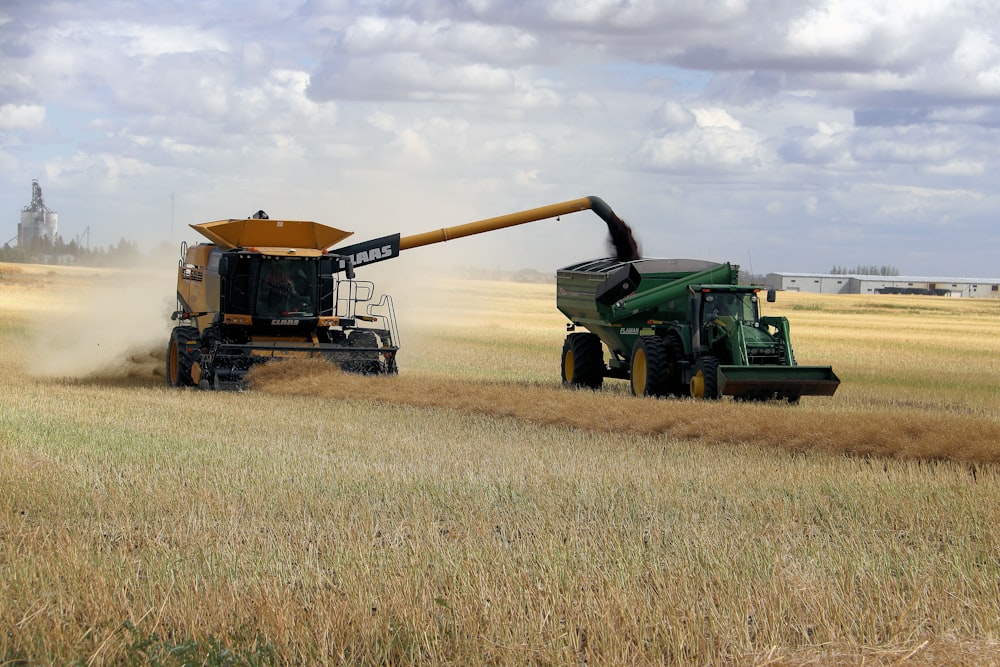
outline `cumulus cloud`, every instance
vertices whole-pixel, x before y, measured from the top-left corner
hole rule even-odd
[[[746,127],[722,108],[695,108],[688,110],[695,123],[679,130],[667,129],[661,136],[646,140],[637,151],[638,163],[644,168],[667,170],[732,171],[753,172],[767,165],[771,160],[770,151],[757,132]]]
[[[326,69],[320,69],[313,79],[311,92],[316,99],[324,100],[339,99],[409,99],[413,101],[480,101],[486,98],[508,97],[523,89],[531,87],[532,83],[520,81],[523,77],[519,72],[480,63],[449,63],[433,62],[415,52],[401,52],[356,59],[342,64],[328,64]]]
[[[799,163],[844,166],[851,158],[851,146],[850,142],[851,128],[835,123],[820,122],[813,128],[789,128],[781,141],[779,152],[782,159],[788,163]]]
[[[0,108],[0,131],[19,130],[30,129],[39,127],[44,123],[46,112],[43,106],[35,104],[18,105],[14,104],[2,104]]]
[[[54,159],[46,163],[45,178],[46,182],[57,188],[73,184],[83,184],[97,192],[111,194],[117,192],[123,180],[128,180],[149,173],[152,167],[142,161],[113,154],[90,154],[78,153],[70,157]]]
[[[76,211],[60,211],[61,225],[91,226],[95,237],[162,238],[168,201],[192,221],[239,215],[263,206],[308,219],[335,210],[374,234],[475,219],[588,194],[602,195],[634,225],[647,252],[697,256],[703,246],[689,221],[718,235],[711,259],[734,259],[756,244],[761,223],[783,239],[836,233],[837,243],[793,247],[797,257],[812,257],[813,269],[853,263],[903,264],[902,259],[843,256],[881,224],[894,229],[908,219],[922,232],[898,239],[901,256],[920,259],[928,272],[945,273],[948,262],[995,273],[995,262],[984,249],[950,245],[937,232],[946,226],[988,232],[997,201],[990,175],[997,171],[996,132],[1000,125],[1000,6],[978,0],[814,0],[763,5],[742,0],[551,0],[515,3],[498,0],[400,0],[190,4],[186,11],[129,1],[102,6],[41,0],[0,7],[0,162],[17,172],[9,185],[0,184],[0,208],[21,208],[29,178],[45,174],[47,197],[75,201]],[[541,225],[529,231],[504,232],[518,250],[503,257],[545,270],[604,250],[600,235],[567,234],[566,227]],[[779,242],[754,250],[757,267],[778,270],[792,246]],[[933,244],[937,253],[920,253],[919,243]]]
[[[457,22],[450,20],[442,20],[422,22],[409,17],[404,17],[394,20],[381,16],[361,16],[345,30],[342,45],[345,51],[358,54],[375,54],[387,52],[429,52],[458,54],[472,60],[505,61],[510,62],[525,61],[537,46],[538,40],[534,35],[514,26],[497,26],[476,22]]]

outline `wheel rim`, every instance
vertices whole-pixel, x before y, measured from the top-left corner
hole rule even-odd
[[[633,366],[631,372],[633,389],[633,393],[638,396],[645,395],[646,391],[647,377],[647,365],[645,351],[640,348],[635,351],[633,359]]]
[[[690,382],[690,389],[691,395],[695,398],[704,398],[704,378],[703,371],[699,370],[692,378]]]
[[[566,351],[564,358],[564,374],[566,381],[572,383],[574,380],[574,367],[575,363],[573,351],[570,349]]]

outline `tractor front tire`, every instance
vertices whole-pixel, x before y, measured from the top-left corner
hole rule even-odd
[[[667,345],[663,338],[656,336],[641,336],[636,342],[632,352],[630,371],[631,388],[633,395],[659,397],[668,395],[671,391],[671,379]]]
[[[601,388],[603,381],[605,370],[603,347],[599,337],[592,333],[572,333],[566,337],[563,348],[561,373],[563,384],[570,387],[579,388],[585,387],[596,390]]]
[[[200,338],[197,328],[189,326],[177,326],[171,332],[168,344],[166,363],[166,380],[169,385],[177,387],[188,386],[194,386],[192,375],[192,367],[200,358],[200,350],[199,346]]]
[[[718,372],[719,362],[717,358],[711,356],[707,356],[702,358],[698,372],[692,379],[690,384],[691,394],[694,398],[709,400],[716,400],[720,398],[718,380]]]

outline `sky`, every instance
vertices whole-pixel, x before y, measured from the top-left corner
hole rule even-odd
[[[16,236],[20,210],[31,201],[31,179],[38,179],[65,241],[86,235],[93,246],[129,239],[145,247],[200,240],[189,224],[266,212],[273,218],[316,220],[355,233],[349,243],[393,233],[418,233],[590,195],[599,196],[630,224],[645,256],[730,261],[754,272],[827,272],[834,266],[891,265],[907,276],[1000,277],[997,180],[1000,152],[1000,5],[992,0],[279,0],[136,1],[0,0],[0,243]],[[586,211],[405,253],[421,254],[412,267],[466,266],[547,271],[608,253],[604,223]]]

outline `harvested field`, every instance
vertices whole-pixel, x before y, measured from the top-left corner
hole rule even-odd
[[[909,297],[835,297],[782,294],[771,312],[789,315],[800,363],[831,363],[845,382],[834,398],[805,398],[799,406],[633,399],[622,382],[610,380],[602,392],[563,390],[557,383],[563,324],[552,304],[551,286],[462,281],[396,290],[404,339],[398,378],[363,378],[301,360],[262,368],[246,393],[211,393],[162,387],[164,321],[127,323],[135,295],[114,285],[140,282],[129,274],[0,266],[0,664],[68,663],[243,664],[550,664],[987,665],[1000,663],[1000,470],[997,460],[1000,303]],[[38,365],[46,354],[63,355],[65,373]],[[85,362],[112,339],[116,350],[97,365]],[[107,337],[85,335],[92,326],[106,327]],[[136,317],[158,308],[136,302]]]
[[[300,359],[257,368],[251,376],[251,386],[259,392],[349,400],[364,396],[366,401],[513,418],[538,424],[614,434],[650,436],[664,435],[707,445],[764,445],[799,452],[811,451],[924,459],[940,459],[978,463],[1000,463],[1000,422],[990,417],[933,405],[854,408],[847,420],[843,411],[832,411],[824,406],[811,407],[725,401],[715,403],[682,399],[640,399],[618,392],[569,391],[547,384],[453,380],[415,376],[367,378],[346,374],[319,360]],[[813,399],[808,402],[814,406],[824,399]]]

